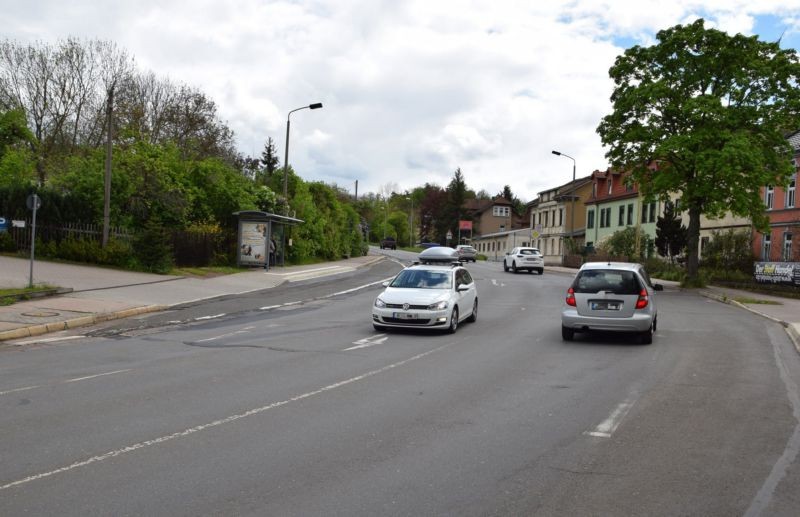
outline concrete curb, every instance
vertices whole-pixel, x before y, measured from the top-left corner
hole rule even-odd
[[[786,322],[782,320],[763,313],[747,305],[736,301],[725,295],[720,294],[707,290],[699,290],[699,294],[705,297],[719,302],[738,307],[777,323],[784,327],[786,332],[798,353],[800,353],[800,329],[800,325]]]
[[[109,313],[102,313],[74,318],[67,320],[29,326],[0,332],[0,341],[33,337],[48,333],[61,331],[96,324],[102,322],[125,318],[147,313],[161,311],[168,308],[164,305],[151,305],[149,306],[136,307]]]
[[[252,290],[222,295],[215,295],[195,300],[178,302],[171,305],[153,305],[136,307],[108,313],[101,313],[60,321],[33,325],[0,332],[0,342],[39,336],[48,333],[61,331],[134,316],[147,313],[163,311],[182,305],[210,299],[219,298],[263,290],[263,286]],[[361,263],[353,265],[354,269],[358,269],[366,267],[386,259],[383,255],[370,256]],[[176,278],[160,281],[156,283],[182,279]],[[285,280],[272,287],[284,284]]]

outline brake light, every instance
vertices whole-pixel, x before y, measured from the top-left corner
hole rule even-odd
[[[646,308],[649,302],[648,294],[646,289],[642,289],[639,294],[636,304],[635,309],[642,309]]]
[[[574,294],[574,290],[571,286],[567,291],[566,304],[570,306],[576,307],[576,300]],[[638,302],[637,305],[638,307]]]

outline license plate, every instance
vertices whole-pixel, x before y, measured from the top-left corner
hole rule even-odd
[[[412,320],[417,318],[416,314],[410,313],[394,313],[394,318],[399,319]]]
[[[600,301],[598,302],[591,302],[591,310],[619,310],[621,305],[617,302],[608,302]]]

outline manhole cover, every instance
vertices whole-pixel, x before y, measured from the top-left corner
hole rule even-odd
[[[57,312],[30,312],[26,313],[22,313],[23,316],[30,317],[52,317],[57,316],[60,314]]]

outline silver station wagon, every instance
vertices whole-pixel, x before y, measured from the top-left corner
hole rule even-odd
[[[568,290],[562,314],[562,338],[567,341],[572,341],[576,332],[606,331],[636,333],[643,344],[650,344],[657,327],[657,309],[654,291],[663,291],[663,286],[659,284],[653,285],[643,266],[635,263],[603,262],[585,263],[580,269]]]

